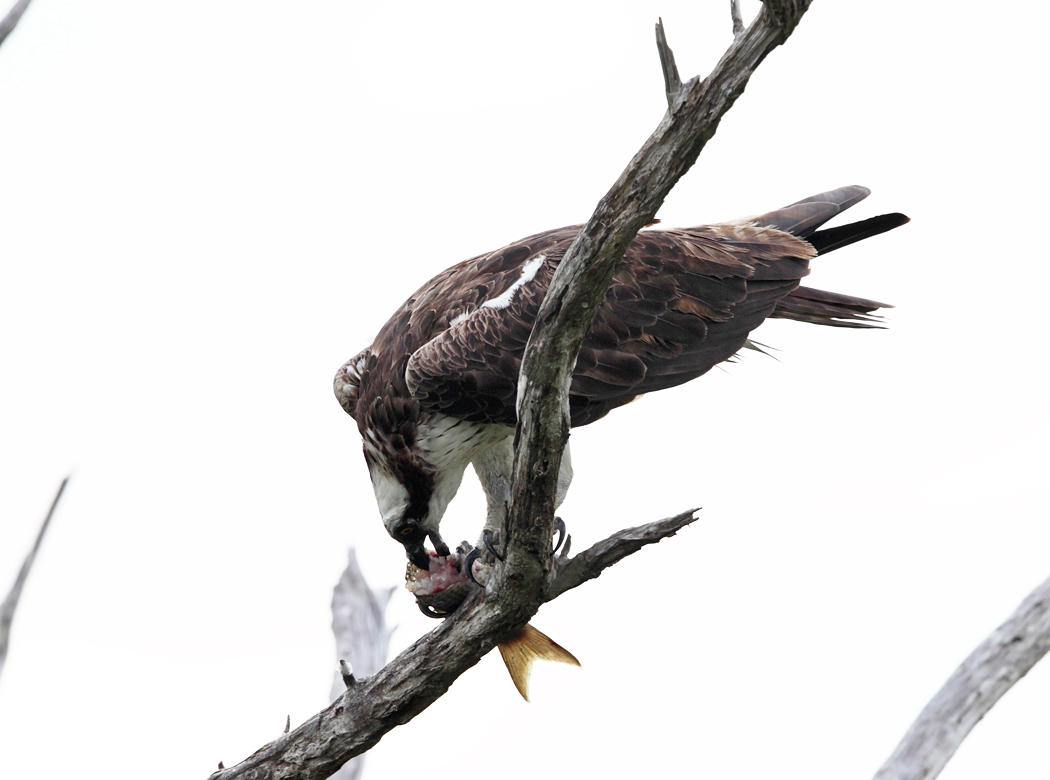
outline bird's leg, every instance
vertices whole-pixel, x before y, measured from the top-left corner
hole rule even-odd
[[[562,454],[557,483],[555,502],[555,511],[561,505],[566,496],[573,477],[570,449],[567,442]],[[555,554],[560,550],[567,536],[565,521],[560,517],[555,516],[554,530],[557,534],[557,541],[552,549]]]
[[[505,525],[508,516],[513,458],[512,437],[508,437],[474,458],[473,465],[486,496],[487,504],[486,522],[478,546],[486,549],[499,561],[504,557],[497,549],[497,544],[506,538]],[[555,508],[560,506],[566,495],[573,477],[570,452],[567,444],[563,452],[557,482]],[[555,553],[560,549],[566,536],[565,524],[561,518],[556,518],[554,526],[558,541],[553,545]]]
[[[568,442],[563,451],[558,474],[555,501],[555,510],[563,503],[566,496],[573,477],[570,448]]]
[[[495,537],[505,538],[503,532],[510,498],[511,472],[513,465],[513,452],[512,437],[508,436],[482,452],[474,459],[473,464],[486,497],[487,508],[485,525],[478,543],[478,547],[488,548],[497,559],[502,557],[493,551]]]

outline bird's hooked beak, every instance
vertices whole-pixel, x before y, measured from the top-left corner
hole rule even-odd
[[[405,544],[408,560],[421,569],[426,570],[429,568],[429,557],[423,548],[422,544],[414,545]]]
[[[428,534],[417,521],[410,519],[404,519],[393,531],[393,537],[404,546],[408,560],[418,567],[424,570],[428,570],[430,559],[423,545],[428,536],[432,542],[436,551],[439,556],[446,557],[450,554],[449,548],[436,532]]]

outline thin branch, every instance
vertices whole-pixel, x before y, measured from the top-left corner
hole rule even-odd
[[[597,577],[607,568],[643,547],[674,535],[681,529],[695,521],[697,509],[693,509],[665,519],[641,526],[625,529],[596,544],[556,567],[556,573],[548,587],[545,600],[550,601],[567,591]]]
[[[656,40],[664,80],[666,97],[669,108],[673,108],[674,101],[681,90],[682,84],[673,53],[667,42],[661,17],[656,25]]]
[[[738,37],[744,32],[744,25],[741,13],[739,0],[730,0],[731,9],[732,26],[734,37]]]
[[[519,632],[546,599],[552,563],[553,504],[561,456],[568,434],[567,390],[577,352],[623,252],[638,230],[649,222],[673,185],[691,166],[759,63],[785,39],[799,19],[768,15],[762,10],[748,29],[734,41],[707,80],[691,79],[652,135],[600,203],[563,258],[546,295],[524,356],[520,381],[512,496],[507,527],[506,558],[487,589],[471,596],[451,616],[368,679],[359,679],[335,703],[235,766],[212,775],[213,780],[288,778],[319,780],[378,742],[387,731],[410,720],[442,695],[455,679],[502,641]],[[596,575],[593,569],[578,573],[581,582]],[[636,539],[624,539],[622,543],[640,547]],[[604,552],[610,563],[622,557]],[[798,17],[805,11],[807,1],[798,8]]]
[[[890,757],[875,776],[876,780],[934,780],[972,729],[1006,692],[1050,651],[1050,579],[1046,579],[1022,602],[1015,612],[967,657],[923,710]]]
[[[4,18],[0,22],[0,46],[4,41],[17,25],[21,19],[31,0],[18,0]]]
[[[0,672],[2,672],[9,645],[11,627],[20,596],[45,534],[69,480],[68,475],[60,484],[42,523],[34,543],[21,567],[10,591],[0,607]]]

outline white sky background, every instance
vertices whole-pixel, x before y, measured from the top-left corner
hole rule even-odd
[[[324,705],[334,667],[328,599],[352,543],[376,586],[400,581],[404,554],[381,528],[354,425],[331,397],[330,378],[414,288],[449,264],[542,229],[584,220],[665,110],[652,24],[662,14],[683,75],[707,72],[731,39],[727,2],[530,3],[528,12],[493,3],[179,2],[36,0],[0,52],[0,367],[0,590],[5,592],[62,475],[74,477],[25,592],[0,690],[0,764],[4,777],[205,778],[221,758],[230,765]],[[863,183],[875,193],[849,216],[906,211],[912,224],[816,262],[812,285],[894,302],[889,331],[856,333],[774,321],[756,336],[779,349],[777,361],[755,355],[688,385],[637,402],[572,437],[576,482],[562,513],[579,548],[616,530],[702,504],[702,521],[543,609],[534,622],[581,658],[583,668],[537,667],[530,705],[523,704],[492,653],[416,721],[389,734],[371,753],[366,778],[407,778],[428,771],[499,773],[502,780],[592,772],[608,776],[869,778],[952,668],[1050,572],[1047,496],[1046,331],[1046,9],[1036,3],[992,12],[986,4],[820,1],[760,71],[659,215],[671,227],[755,214],[837,185]],[[943,778],[1046,778],[1050,770],[1050,664],[1025,678],[976,729]],[[446,519],[447,538],[475,538],[484,510],[471,475]],[[390,608],[396,651],[433,626],[401,591]]]

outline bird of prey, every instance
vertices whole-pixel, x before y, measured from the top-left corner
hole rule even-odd
[[[437,557],[451,554],[440,533],[440,521],[469,464],[473,464],[488,498],[487,531],[498,530],[509,493],[519,367],[537,312],[556,268],[581,226],[571,226],[539,233],[449,268],[420,287],[392,316],[369,345],[337,371],[333,387],[341,406],[357,421],[379,510],[388,533],[404,547],[410,561],[426,571],[431,557],[423,547],[429,538]],[[866,188],[848,185],[748,219],[693,228],[642,230],[629,245],[580,350],[569,391],[571,426],[587,425],[641,395],[691,381],[750,345],[749,334],[770,316],[830,326],[861,328],[877,326],[879,302],[801,286],[812,259],[908,222],[904,214],[887,214],[836,227],[821,226],[870,194]],[[561,503],[572,476],[568,450],[563,457],[556,502]]]

